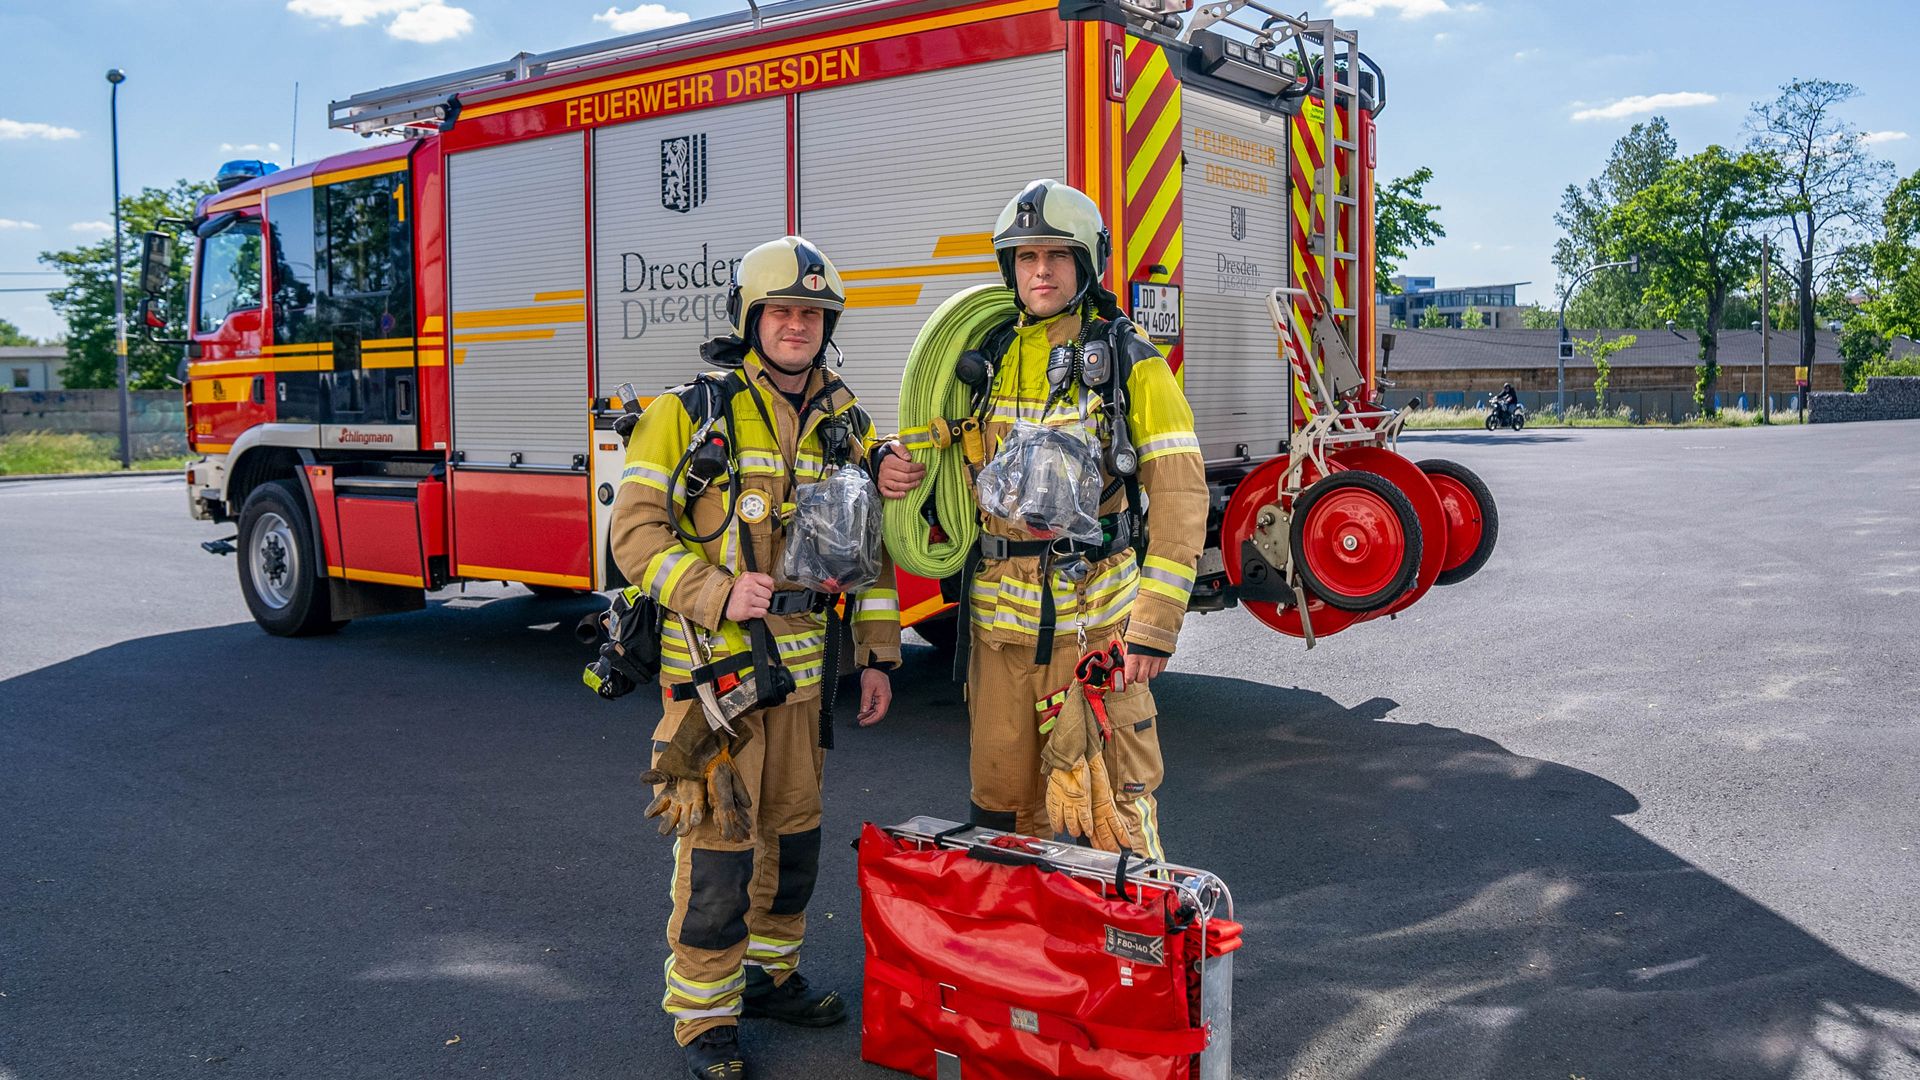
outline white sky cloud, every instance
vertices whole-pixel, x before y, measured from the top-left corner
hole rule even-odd
[[[1863,142],[1871,145],[1906,140],[1910,138],[1909,133],[1902,131],[1878,131],[1865,133],[1862,137]]]
[[[617,33],[636,33],[684,23],[690,19],[688,13],[671,10],[662,4],[642,3],[628,11],[621,11],[616,7],[610,7],[604,12],[593,16],[594,21],[604,23]]]
[[[1574,121],[1620,119],[1637,115],[1650,114],[1669,109],[1703,106],[1716,103],[1719,99],[1717,95],[1697,92],[1668,92],[1649,95],[1636,95],[1622,98],[1607,104],[1580,109],[1571,115]]]
[[[69,227],[71,231],[78,233],[86,233],[102,235],[110,234],[113,230],[112,224],[106,221],[93,220],[72,223]]]
[[[1523,49],[1515,52],[1513,55],[1514,60],[1523,62],[1532,59],[1540,54],[1540,50],[1536,49]]]
[[[29,122],[0,118],[0,140],[41,139],[51,141],[78,139],[82,133],[76,129],[37,122]]]
[[[1383,13],[1396,14],[1402,18],[1416,18],[1453,11],[1479,11],[1479,4],[1469,4],[1462,7],[1453,7],[1445,0],[1333,0],[1328,14],[1335,18],[1355,17],[1364,18]]]
[[[222,142],[219,149],[224,152],[255,152],[260,151],[277,152],[282,148],[278,142],[237,144]]]
[[[0,218],[0,231],[19,230],[38,230],[39,226],[33,222],[4,218]]]
[[[1443,32],[1434,33],[1433,40],[1436,44],[1442,44],[1448,41],[1452,35],[1448,32]]]
[[[389,35],[400,39],[421,43],[435,43],[463,36],[472,30],[474,23],[472,14],[465,9],[436,2],[429,2],[402,12],[396,16],[386,29]]]
[[[449,5],[439,0],[288,0],[287,11],[351,28],[387,18],[386,32],[392,37],[422,43],[433,43],[459,37],[471,31],[474,24],[473,15],[466,9]]]

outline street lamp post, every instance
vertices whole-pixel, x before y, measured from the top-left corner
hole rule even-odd
[[[1557,415],[1564,419],[1566,414],[1565,395],[1565,371],[1567,361],[1572,358],[1572,346],[1565,319],[1566,308],[1572,294],[1587,277],[1600,270],[1617,267],[1628,267],[1630,273],[1639,273],[1640,255],[1634,254],[1626,260],[1595,264],[1577,274],[1564,292],[1559,310],[1558,326],[1559,330]]]
[[[106,78],[111,85],[111,136],[113,173],[115,346],[119,409],[120,453],[122,469],[131,468],[130,405],[128,353],[124,299],[122,224],[117,118],[117,94],[119,86],[127,76],[118,68],[107,71]]]

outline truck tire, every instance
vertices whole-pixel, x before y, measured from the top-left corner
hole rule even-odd
[[[909,628],[936,650],[938,656],[944,661],[951,661],[957,649],[959,622],[955,614],[950,612],[916,622]]]
[[[544,601],[569,600],[590,595],[594,590],[580,589],[570,587],[528,583],[521,583],[536,599]]]
[[[293,480],[279,480],[262,483],[247,496],[239,517],[237,567],[242,594],[256,622],[271,635],[293,637],[331,633],[346,624],[332,619],[329,593],[319,573],[321,568],[318,549],[301,493]]]

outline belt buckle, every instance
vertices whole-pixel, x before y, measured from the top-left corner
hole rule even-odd
[[[980,540],[980,551],[983,558],[991,560],[1002,560],[1008,558],[1007,554],[1009,541],[1005,538],[996,535],[982,533]]]

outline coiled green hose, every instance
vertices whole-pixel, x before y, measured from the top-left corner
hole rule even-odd
[[[961,419],[970,413],[970,389],[955,377],[955,363],[962,352],[979,344],[987,331],[1015,315],[1014,293],[1003,286],[983,285],[964,290],[943,302],[924,326],[911,349],[902,381],[899,409],[900,434],[914,462],[927,466],[927,476],[904,498],[887,500],[884,509],[884,539],[898,566],[917,576],[937,580],[959,573],[978,537],[978,517],[967,462],[957,439],[946,451],[935,448],[929,428],[935,418]],[[935,543],[922,511],[930,497],[934,500],[934,517],[947,539]]]

